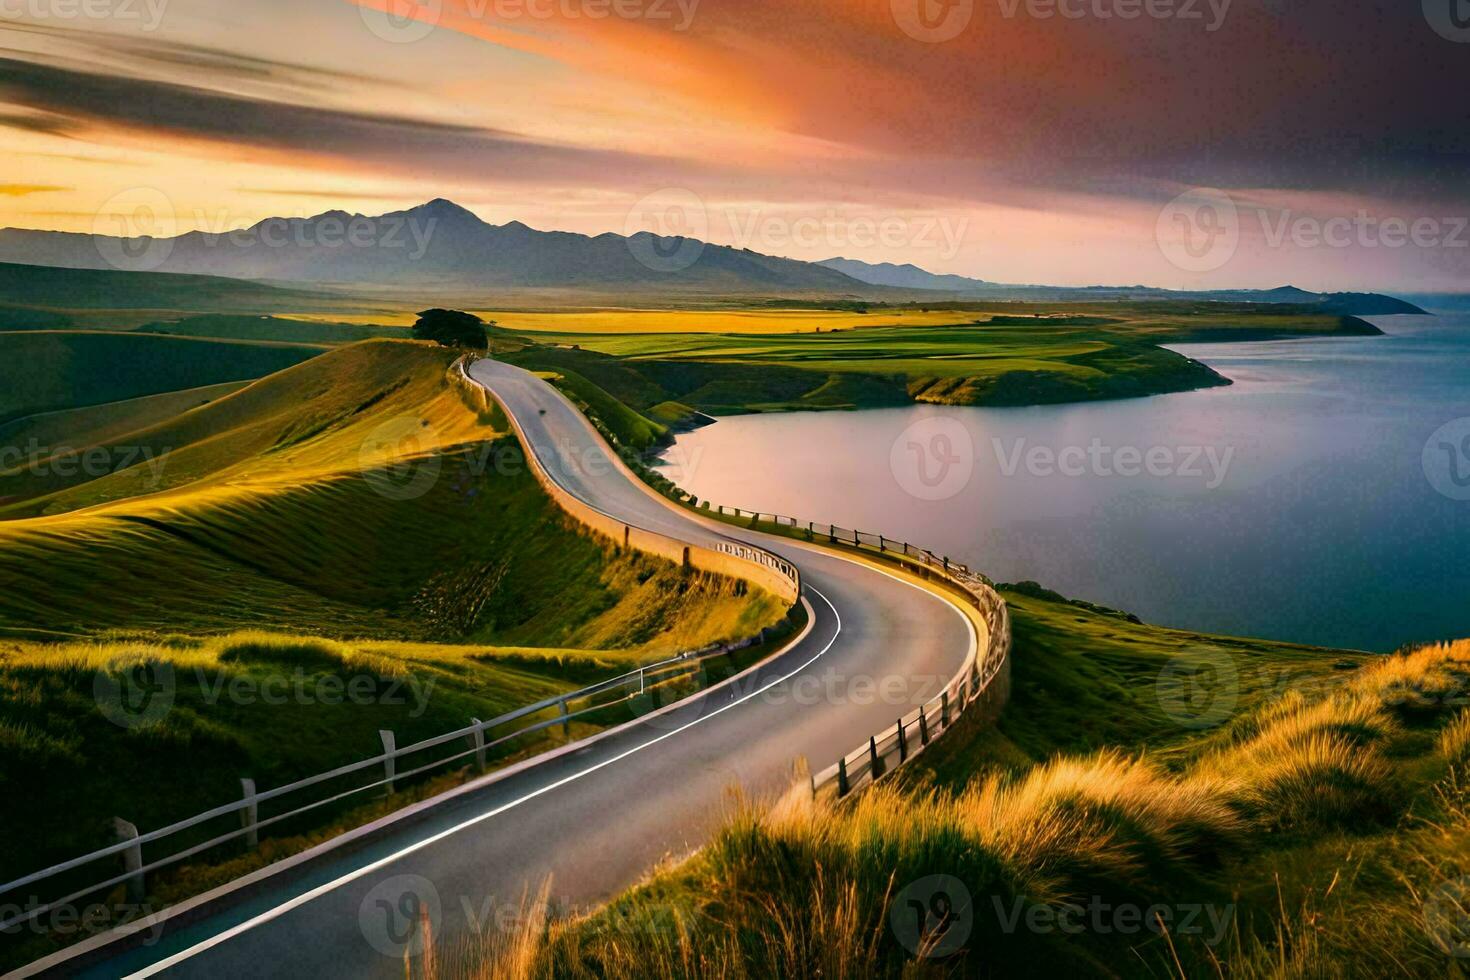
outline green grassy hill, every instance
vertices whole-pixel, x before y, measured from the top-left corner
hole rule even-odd
[[[256,344],[132,334],[71,331],[39,331],[35,332],[0,332],[0,423],[36,413],[96,405],[160,393],[261,377],[321,354],[322,347],[292,344]]]
[[[1470,834],[1470,642],[1380,657],[1157,629],[1029,587],[1006,593],[1015,613],[1014,696],[997,731],[961,722],[899,777],[840,803],[813,800],[804,780],[774,807],[748,804],[701,851],[584,918],[555,919],[538,910],[473,950],[435,950],[440,969],[466,976],[638,975],[665,978],[699,975],[865,977],[1056,976],[1277,978],[1463,976]]]
[[[380,728],[395,730],[403,742],[429,737],[660,658],[720,640],[745,638],[782,621],[787,611],[773,596],[615,547],[574,525],[541,490],[504,418],[473,411],[447,375],[457,353],[414,341],[383,340],[343,347],[196,406],[199,391],[132,409],[141,429],[123,433],[101,412],[75,412],[31,423],[93,433],[105,449],[131,444],[154,451],[149,461],[53,489],[11,510],[12,520],[0,521],[0,823],[39,822],[50,828],[41,844],[0,846],[0,880],[106,844],[105,819],[119,813],[149,829],[232,799],[245,775],[268,787],[372,755]],[[123,728],[105,716],[96,685],[146,663],[177,681],[171,710],[159,725]],[[371,697],[354,700],[236,698],[222,684],[289,686],[366,684]],[[251,855],[222,854],[237,872],[313,842],[324,828],[305,821]],[[216,869],[157,878],[166,901],[229,872]],[[346,827],[391,807],[369,799],[367,810],[325,812]],[[523,752],[561,739],[560,729],[504,751]],[[415,794],[448,784],[410,785]]]
[[[156,321],[139,326],[138,331],[178,336],[294,343],[339,345],[373,339],[408,339],[410,335],[406,327],[376,325],[271,316],[209,314],[166,321]]]
[[[532,344],[507,358],[533,369],[577,373],[637,410],[646,414],[671,401],[713,415],[758,411],[843,409],[911,404],[1021,405],[1117,398],[1209,387],[1229,383],[1204,365],[1156,345],[1152,339],[1088,323],[1082,326],[1037,320],[1027,325],[961,323],[915,327],[889,326],[821,333],[749,334],[521,334]]]
[[[88,635],[102,629],[213,631],[255,626],[344,635],[568,646],[677,646],[735,630],[747,610],[713,583],[675,587],[678,569],[630,556],[614,560],[606,547],[572,527],[538,488],[505,424],[477,418],[445,380],[452,352],[408,341],[375,341],[337,350],[115,442],[144,449],[143,461],[13,506],[0,532],[0,623],[12,630]]]
[[[163,423],[193,408],[197,408],[246,386],[250,381],[235,381],[149,395],[91,406],[29,415],[0,426],[0,446],[25,448],[33,445],[39,449],[49,447],[75,448],[104,444],[128,433]]]

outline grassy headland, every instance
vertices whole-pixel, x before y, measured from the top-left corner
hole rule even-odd
[[[1373,335],[1378,329],[1356,318],[1240,304],[1091,304],[1076,310],[1049,306],[1044,312],[913,311],[864,314],[818,311],[724,314],[711,320],[694,313],[543,314],[503,317],[502,337],[520,339],[526,346],[506,358],[527,367],[582,377],[636,411],[667,424],[696,412],[714,415],[769,411],[843,409],[914,404],[1020,406],[1131,397],[1219,386],[1230,382],[1206,366],[1160,345],[1170,343],[1305,336]],[[739,332],[674,332],[673,323],[735,325]],[[558,332],[530,332],[517,326],[558,327]]]

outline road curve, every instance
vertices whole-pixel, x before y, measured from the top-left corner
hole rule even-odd
[[[623,521],[699,544],[739,541],[760,545],[798,565],[812,616],[811,628],[799,641],[746,676],[627,728],[453,798],[350,853],[331,853],[227,909],[166,934],[160,942],[89,964],[82,976],[402,978],[404,945],[414,943],[400,911],[407,892],[429,911],[438,954],[469,944],[496,922],[496,910],[516,907],[549,877],[553,902],[582,909],[632,884],[665,857],[681,856],[700,846],[728,810],[731,786],[760,797],[785,789],[798,756],[820,769],[931,697],[961,669],[977,641],[976,626],[960,606],[893,573],[807,545],[706,521],[657,497],[610,459],[610,451],[579,412],[548,384],[518,367],[481,360],[469,372],[515,416],[532,450],[562,488]]]

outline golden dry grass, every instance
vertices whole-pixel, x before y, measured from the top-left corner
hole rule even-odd
[[[1040,970],[1081,975],[1271,978],[1414,976],[1454,970],[1425,919],[1426,903],[1451,901],[1445,885],[1470,871],[1470,776],[1462,766],[1470,741],[1470,712],[1455,708],[1466,689],[1470,644],[1460,641],[1381,659],[1326,691],[1285,694],[1220,735],[1206,737],[1193,760],[1171,769],[1152,759],[1115,751],[1054,759],[1020,773],[982,775],[961,793],[942,793],[881,783],[842,803],[813,798],[800,784],[769,809],[741,805],[700,855],[662,871],[597,914],[573,920],[531,918],[515,935],[498,938],[492,973],[486,949],[461,951],[453,975],[536,977],[682,977],[1016,975]],[[984,915],[990,899],[1059,907],[1088,895],[1141,903],[1177,900],[1181,893],[1242,905],[1224,942],[1212,947],[1183,937],[1051,936],[999,930]],[[955,958],[929,963],[897,947],[887,916],[905,883],[937,873],[965,881],[976,900],[975,934]],[[673,909],[669,928],[610,930],[608,922]]]

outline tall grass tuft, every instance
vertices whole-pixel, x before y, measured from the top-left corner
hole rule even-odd
[[[1156,760],[1113,750],[1082,757],[1059,757],[1020,772],[986,774],[958,794],[879,783],[842,802],[812,798],[804,781],[769,809],[742,803],[697,857],[657,874],[594,916],[569,920],[530,917],[516,935],[465,953],[465,963],[488,968],[475,976],[554,977],[830,977],[1067,974],[1279,978],[1409,974],[1444,965],[1424,922],[1424,905],[1444,883],[1466,873],[1470,842],[1470,710],[1451,714],[1470,680],[1470,642],[1408,651],[1363,668],[1334,690],[1288,693],[1198,744],[1191,760],[1167,768]],[[1004,925],[1006,910],[1058,909],[1096,899],[1111,904],[1247,901],[1256,901],[1218,948],[1182,935],[1060,935]],[[888,918],[909,884],[939,874],[963,882],[973,899],[974,929],[950,959],[928,961],[898,940]],[[614,925],[655,921],[662,927],[618,928]]]
[[[1442,756],[1453,765],[1459,765],[1470,762],[1470,709],[1463,709],[1442,732],[1437,746]]]

